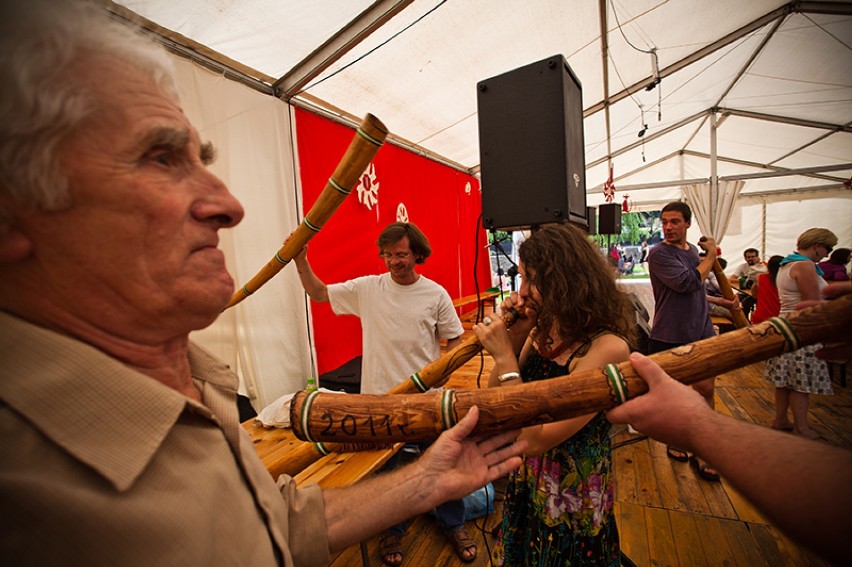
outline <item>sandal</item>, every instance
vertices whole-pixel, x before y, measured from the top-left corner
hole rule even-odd
[[[446,533],[447,537],[452,545],[457,556],[465,563],[469,563],[475,560],[477,556],[477,550],[476,543],[469,535],[464,526],[462,526],[451,532]],[[465,555],[467,551],[469,555]]]
[[[720,481],[720,476],[718,472],[714,471],[710,465],[706,463],[699,463],[697,457],[692,457],[690,460],[690,464],[696,469],[699,476],[704,480],[716,482]]]
[[[676,461],[683,462],[689,461],[689,456],[687,452],[672,446],[666,446],[666,452],[668,457]]]
[[[389,566],[394,567],[401,565],[403,558],[401,543],[401,536],[390,532],[386,532],[381,535],[379,540],[381,559],[382,563]]]

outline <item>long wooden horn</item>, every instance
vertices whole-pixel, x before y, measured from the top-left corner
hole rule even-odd
[[[391,389],[388,393],[394,395],[424,392],[437,385],[481,351],[482,347],[477,337],[472,336],[459,345]],[[332,452],[345,452],[352,449],[351,444],[312,442],[305,441],[291,447],[272,472],[275,477],[281,474],[295,475],[314,462]],[[508,328],[520,317],[515,310],[503,313],[502,317]]]
[[[406,380],[400,383],[389,391],[388,394],[403,394],[425,392],[438,385],[482,350],[482,346],[477,336],[473,335],[443,356],[430,363],[418,372],[414,373]],[[517,311],[512,310],[502,314],[502,318],[508,329],[520,316]]]
[[[516,386],[478,390],[462,390],[398,396],[341,395],[298,392],[291,402],[291,423],[296,436],[310,441],[361,442],[423,441],[433,439],[456,423],[475,405],[479,407],[480,417],[474,433],[488,433],[565,419],[608,409],[647,391],[647,386],[628,362],[573,374],[569,378],[533,382]],[[691,384],[740,367],[820,342],[830,342],[842,336],[849,341],[852,327],[852,294],[799,312],[786,319],[776,317],[758,325],[747,327],[650,356],[668,373],[685,384]]]
[[[733,300],[735,297],[733,289],[717,258],[713,266],[713,271],[715,275],[721,292],[724,297],[729,300]],[[746,317],[742,309],[730,309],[730,313],[735,326],[739,329],[740,328],[748,327],[750,323]]]
[[[357,181],[384,142],[388,134],[387,128],[380,120],[371,114],[367,114],[357,129],[356,134],[327,184],[301,223],[291,234],[275,255],[250,281],[235,292],[225,309],[232,307],[256,291],[284,267],[324,225],[349,194]]]

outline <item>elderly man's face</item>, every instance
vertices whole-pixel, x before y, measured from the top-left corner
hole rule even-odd
[[[178,333],[204,327],[215,319],[233,292],[233,281],[225,267],[224,255],[218,248],[218,229],[238,224],[244,211],[222,182],[206,169],[204,151],[197,135],[178,105],[164,95],[144,73],[112,58],[98,56],[81,71],[91,82],[98,97],[98,109],[61,148],[62,166],[68,177],[73,204],[68,210],[33,215],[34,254],[63,307],[114,336],[159,338],[164,333]]]

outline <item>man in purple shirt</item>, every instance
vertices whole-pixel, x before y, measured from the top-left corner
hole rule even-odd
[[[666,204],[661,213],[664,241],[651,249],[648,259],[649,269],[655,302],[655,313],[649,340],[649,353],[655,353],[712,336],[714,332],[708,311],[704,282],[712,271],[717,254],[715,239],[708,237],[698,243],[707,252],[703,258],[699,255],[698,248],[686,241],[687,230],[691,225],[691,210],[687,204],[679,201]],[[696,383],[693,387],[704,397],[710,407],[714,408],[715,378]],[[697,467],[699,475],[706,480],[719,480],[718,473],[694,455],[691,462]],[[685,451],[672,446],[667,446],[667,453],[670,458],[684,462],[690,460],[689,454]]]

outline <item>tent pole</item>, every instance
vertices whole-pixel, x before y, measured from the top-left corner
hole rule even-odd
[[[710,115],[710,149],[711,153],[710,166],[710,181],[709,218],[711,235],[716,239],[716,232],[718,228],[716,225],[717,212],[719,204],[717,167],[717,128],[718,116],[714,108]]]
[[[764,196],[761,201],[761,257],[765,261],[769,259],[766,256],[766,228],[767,224],[766,222],[767,208],[766,203],[768,199]]]

